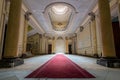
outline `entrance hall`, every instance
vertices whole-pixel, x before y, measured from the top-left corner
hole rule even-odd
[[[0,0],[0,80],[119,80],[120,78],[119,73],[120,75],[120,0]]]

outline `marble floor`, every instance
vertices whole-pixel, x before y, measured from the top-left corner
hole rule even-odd
[[[74,62],[79,65],[83,68],[85,69],[96,77],[97,78],[84,79],[86,78],[80,78],[60,79],[44,78],[24,78],[33,71],[35,70],[46,62],[54,56],[56,55],[41,55],[43,56],[39,56],[25,59],[24,62],[26,62],[22,65],[16,67],[10,68],[4,68],[0,69],[0,80],[120,80],[120,68],[109,68],[101,66],[97,64],[96,63],[96,59],[94,58],[85,57],[76,55],[64,55],[66,56],[72,60]]]

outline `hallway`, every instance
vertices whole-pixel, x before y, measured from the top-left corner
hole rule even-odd
[[[65,79],[60,79],[63,80],[120,80],[120,0],[0,0],[0,80],[60,80],[59,76],[58,79],[47,79],[45,74],[45,79],[32,79],[24,78],[32,72],[34,75],[34,71],[44,64],[56,55],[60,53],[64,53],[64,58],[60,59],[56,57],[53,63],[57,66],[52,66],[47,67],[42,70],[38,70],[35,75],[39,73],[44,70],[44,74],[45,73],[53,75],[50,70],[57,75],[62,76],[56,73],[60,73],[65,76],[69,76]],[[86,70],[87,71],[97,78],[91,78],[87,79],[83,78],[78,79],[81,75],[85,75],[87,74],[82,73]],[[65,73],[74,73],[75,77],[77,73],[79,77],[71,78],[72,76]],[[77,64],[84,69],[80,70],[76,64]],[[70,66],[72,63],[77,66],[72,67]],[[60,65],[64,65],[64,68],[62,67]],[[65,74],[61,73],[62,72],[63,70]],[[68,62],[72,62],[69,65]],[[66,69],[66,65],[69,66]],[[79,73],[81,70],[81,74]],[[52,65],[51,63],[48,64]],[[57,71],[62,71],[58,72]],[[43,71],[42,74],[43,76]]]
[[[119,80],[120,76],[119,77],[120,71],[120,69],[114,68],[109,68],[101,66],[97,64],[96,63],[96,59],[94,58],[86,57],[75,55],[64,55],[66,56],[81,67],[83,68],[96,77],[97,78],[83,79],[85,78],[81,79],[83,78],[76,79],[78,78],[69,79],[65,78],[66,79],[51,79],[47,78],[49,79],[42,78],[44,79],[39,78],[41,79],[35,78],[25,78],[26,76],[42,65],[50,59],[56,55],[51,54],[53,55],[48,55],[38,56],[30,58],[23,60],[26,62],[22,65],[11,68],[8,68],[0,69],[0,80]]]

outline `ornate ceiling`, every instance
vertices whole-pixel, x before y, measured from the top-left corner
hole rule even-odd
[[[50,26],[52,26],[52,28],[56,31],[65,31],[72,20],[73,15],[75,12],[75,11],[74,7],[66,3],[60,2],[56,2],[58,3],[54,3],[46,7],[44,15],[49,17],[45,18],[50,21],[47,22],[51,22]]]
[[[88,14],[95,6],[97,2],[97,0],[23,0],[23,2],[32,14],[38,23],[39,24],[38,28],[39,27],[44,31],[37,30],[39,29],[37,28],[32,30],[30,34],[35,33],[36,33],[40,32],[49,34],[54,35],[68,35],[74,33],[75,33],[76,29],[79,27],[80,27],[81,24]]]

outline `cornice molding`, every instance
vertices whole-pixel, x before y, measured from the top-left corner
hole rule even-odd
[[[110,3],[110,7],[113,11],[113,7],[116,8],[114,7],[118,5],[115,4],[119,2],[120,4],[120,0],[111,0]],[[94,14],[95,15],[99,14],[98,13],[98,2],[95,7],[94,7],[92,11]],[[88,15],[84,21],[83,21],[81,25],[84,25],[88,23],[91,17],[89,16]],[[79,28],[74,32],[78,33],[79,32]]]
[[[36,25],[40,30],[41,31],[43,32],[41,33],[45,33],[45,32],[41,27],[37,21],[32,14],[30,17],[29,15],[29,20],[30,18],[32,22],[36,24]],[[29,11],[28,8],[24,5],[26,4],[22,4],[22,8],[25,13]]]

